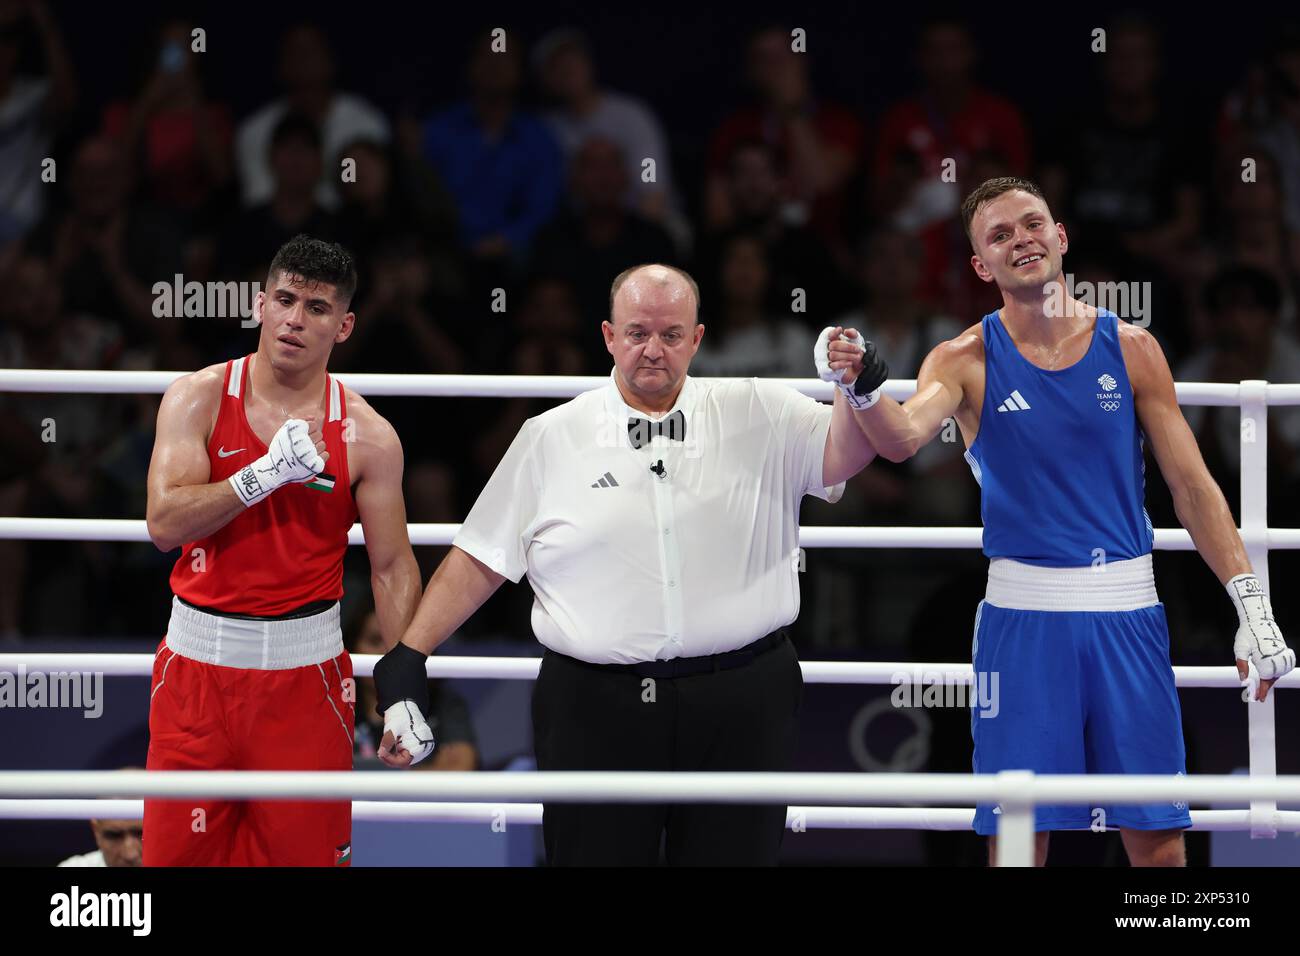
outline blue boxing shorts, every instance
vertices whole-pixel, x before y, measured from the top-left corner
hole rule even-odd
[[[1180,708],[1169,656],[1169,634],[1164,609],[1156,597],[1150,555],[1108,564],[1105,569],[1037,567],[1002,558],[990,563],[989,589],[977,612],[972,653],[979,699],[972,711],[973,765],[976,774],[1025,769],[1041,774],[1185,774],[1185,758]],[[1124,828],[1158,830],[1190,827],[1191,821],[1185,803],[1037,806],[1035,830]],[[979,805],[973,826],[980,835],[996,834],[998,807]]]

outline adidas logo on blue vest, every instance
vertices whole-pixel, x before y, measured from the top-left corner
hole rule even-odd
[[[1018,390],[1014,390],[1008,398],[998,406],[997,412],[1009,412],[1029,410],[1031,407]]]

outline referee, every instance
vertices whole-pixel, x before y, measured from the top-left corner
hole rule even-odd
[[[870,407],[888,371],[880,364],[863,369],[856,337],[831,347],[831,367],[847,377],[830,408],[784,386],[753,379],[693,379],[686,373],[702,339],[698,288],[687,272],[651,264],[620,273],[611,287],[611,317],[601,327],[615,366],[609,383],[527,421],[486,485],[431,580],[403,640],[376,665],[375,680],[386,729],[379,754],[390,766],[409,766],[432,750],[424,660],[508,578],[516,583],[526,573],[535,594],[531,625],[545,652],[533,696],[534,743],[539,770],[780,771],[788,768],[794,747],[803,676],[785,630],[799,611],[797,511],[804,494],[836,501],[845,482],[876,455],[849,406]],[[663,844],[669,865],[775,865],[784,831],[786,807],[749,805],[546,804],[543,820],[546,855],[551,865],[655,865]],[[828,360],[824,333],[818,361],[823,370]]]

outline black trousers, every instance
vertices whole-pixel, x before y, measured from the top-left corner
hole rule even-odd
[[[547,650],[531,701],[538,770],[783,771],[790,767],[804,685],[795,650],[785,637],[776,646],[737,668],[684,677],[649,679],[630,672],[612,672]],[[547,861],[552,865],[658,865],[662,841],[668,865],[776,865],[788,811],[785,806],[726,804],[686,804],[682,805],[544,804],[543,827]]]

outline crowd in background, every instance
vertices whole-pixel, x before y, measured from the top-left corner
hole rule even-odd
[[[812,377],[811,342],[824,324],[853,325],[878,344],[896,378],[913,378],[925,353],[1001,303],[975,275],[957,207],[968,190],[991,175],[1027,175],[1039,182],[1071,238],[1065,266],[1078,282],[1119,282],[1148,291],[1139,305],[1180,381],[1300,380],[1300,31],[1271,32],[1211,103],[1185,104],[1162,27],[1134,16],[1114,20],[1080,101],[1062,104],[1058,126],[1025,115],[1013,85],[1045,78],[1028,71],[986,87],[975,37],[959,21],[931,21],[909,36],[913,91],[880,109],[864,110],[815,82],[811,54],[793,51],[788,25],[741,32],[750,94],[744,102],[716,101],[717,126],[698,149],[673,140],[663,104],[602,83],[600,51],[577,29],[557,29],[495,49],[489,31],[460,39],[464,81],[426,115],[387,111],[342,83],[338,40],[309,22],[283,30],[276,64],[257,63],[266,101],[240,116],[214,82],[193,45],[192,22],[156,23],[150,56],[131,87],[80,74],[49,7],[31,1],[0,4],[0,368],[189,370],[253,351],[256,334],[235,317],[158,316],[155,282],[263,282],[274,250],[298,232],[342,242],[359,262],[356,332],[334,351],[332,371],[605,375],[612,365],[600,335],[611,278],[628,265],[659,260],[689,269],[700,283],[705,334],[693,375]],[[141,518],[158,396],[0,395],[0,515]],[[805,645],[960,661],[983,578],[974,552],[810,552],[798,638]],[[51,635],[160,635],[167,621],[169,556],[145,544],[0,541],[0,641]],[[404,441],[409,520],[453,523],[463,516],[523,421],[554,403],[531,400],[373,399]],[[807,500],[804,524],[978,525],[978,496],[955,428],[906,465],[872,464],[834,507]],[[1221,617],[1204,571],[1161,579],[1181,653],[1222,663]],[[1271,525],[1300,526],[1300,413],[1276,408],[1268,418]],[[1236,512],[1240,440],[1235,408],[1185,410]],[[528,588],[506,589],[470,627],[527,638]],[[1177,524],[1157,470],[1148,466],[1149,509],[1157,528]],[[364,592],[364,554],[352,549],[348,579]],[[440,552],[416,549],[427,576]],[[1275,590],[1283,627],[1291,601]]]

